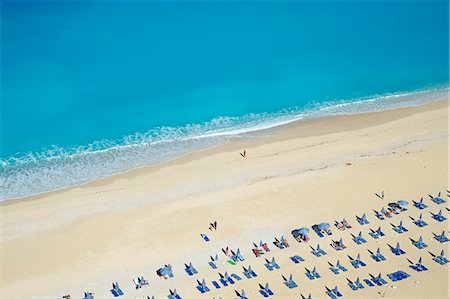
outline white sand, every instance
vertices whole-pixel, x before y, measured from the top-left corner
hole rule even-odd
[[[258,133],[258,138],[240,139],[214,149],[192,154],[160,166],[143,168],[71,189],[1,204],[1,257],[0,298],[55,298],[69,293],[75,298],[80,298],[85,290],[95,292],[95,298],[111,298],[111,282],[118,281],[128,298],[150,295],[160,298],[167,298],[169,288],[176,288],[183,298],[236,298],[235,290],[245,289],[248,298],[263,298],[258,292],[258,283],[268,283],[278,298],[300,298],[300,293],[318,298],[325,298],[325,288],[337,285],[344,297],[448,298],[449,268],[433,262],[428,251],[437,253],[445,247],[448,258],[448,247],[432,239],[432,233],[448,232],[448,221],[439,223],[430,218],[430,211],[437,212],[449,205],[437,206],[429,201],[427,194],[445,190],[448,186],[448,101],[441,101],[433,104],[384,112],[298,122],[273,130]],[[226,265],[220,249],[225,246],[240,247],[245,259],[244,266],[251,265],[259,276],[216,291],[210,281],[219,279],[218,273],[207,265],[209,255],[220,254],[219,271],[242,275],[241,265]],[[320,239],[313,233],[309,244],[298,244],[289,234],[292,229],[325,221],[331,222],[347,217],[354,229],[342,232],[333,227],[333,240],[342,236],[349,249],[339,253],[330,247],[331,237]],[[379,210],[389,202],[397,199],[416,200],[423,196],[430,207],[422,212],[428,226],[422,229],[415,226],[408,216],[417,217],[421,212],[410,205],[407,212],[384,221],[376,220],[372,209]],[[346,284],[346,278],[367,278],[368,274],[387,273],[401,269],[412,275],[407,280],[393,283],[384,276],[389,285],[352,292]],[[269,244],[273,251],[267,257],[275,256],[282,269],[270,272],[264,268],[264,258],[255,258],[251,252],[252,242],[270,241],[283,234],[292,246],[282,251]],[[175,278],[168,280],[157,279],[154,271],[165,263],[174,265]],[[337,276],[328,271],[327,260],[335,264],[338,258],[349,271]],[[346,254],[355,257],[359,251],[368,266],[362,269],[353,269]],[[406,258],[416,262],[420,255],[430,271],[418,273],[411,269]],[[143,275],[150,280],[150,287],[135,291],[132,279],[138,275]],[[369,227],[375,229],[381,225],[388,236],[376,241],[367,234]],[[370,258],[367,249],[374,251],[379,247],[388,260],[378,264]],[[304,274],[304,268],[316,266],[323,279],[311,281]],[[416,239],[422,234],[429,245],[427,249],[419,250],[412,246],[409,237]],[[212,292],[202,295],[195,289],[196,279],[205,279]],[[292,273],[299,287],[291,290],[283,285],[281,275],[287,276]],[[393,256],[386,244],[394,245],[398,240],[407,254],[403,256]],[[398,236],[388,223],[398,224],[401,218],[410,232]],[[310,253],[309,246],[319,244],[329,253],[319,259]],[[186,276],[183,263],[191,261],[200,273],[193,277]],[[368,243],[358,246],[352,241],[350,233],[357,234],[361,229]],[[361,227],[353,215],[368,214],[370,225]],[[307,260],[297,266],[288,259],[296,253]],[[215,220],[220,224],[217,232],[208,231],[208,223]],[[209,235],[211,242],[205,243],[199,236],[203,231]],[[382,201],[373,195],[383,190],[387,197]],[[245,146],[249,156],[244,159],[238,154]]]

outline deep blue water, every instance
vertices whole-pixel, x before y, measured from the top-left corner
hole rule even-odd
[[[0,199],[28,195],[82,182],[146,164],[156,163],[183,153],[225,141],[217,137],[193,142],[192,136],[214,135],[240,132],[267,125],[265,119],[272,125],[323,106],[331,106],[339,100],[355,100],[382,95],[441,87],[448,84],[448,40],[448,1],[296,2],[171,2],[121,1],[45,2],[1,1],[1,70],[2,80],[0,169],[4,187],[0,191]],[[389,106],[397,97],[381,97],[380,103]],[[288,107],[294,111],[279,111]]]

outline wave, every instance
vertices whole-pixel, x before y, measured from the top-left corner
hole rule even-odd
[[[244,136],[249,133],[282,125],[298,120],[337,115],[362,113],[379,111],[419,105],[441,99],[448,96],[449,90],[447,85],[433,88],[414,91],[377,95],[361,98],[312,103],[304,107],[296,107],[285,109],[272,113],[253,113],[238,117],[219,117],[201,124],[193,124],[177,127],[158,127],[142,133],[135,133],[124,137],[118,140],[104,140],[81,146],[71,147],[60,147],[56,146],[38,151],[19,154],[0,160],[0,201],[24,197],[81,184],[96,179],[102,178],[143,166],[153,165],[179,157],[187,153],[212,147],[227,142],[233,137]]]

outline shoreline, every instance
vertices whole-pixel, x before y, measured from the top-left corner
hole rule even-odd
[[[158,167],[141,168],[127,174],[39,197],[35,200],[20,200],[12,204],[0,204],[2,232],[0,242],[2,257],[0,266],[7,275],[0,275],[0,293],[7,298],[53,298],[68,294],[77,297],[85,291],[93,291],[98,298],[109,297],[111,282],[118,281],[126,294],[133,298],[150,295],[166,298],[168,289],[176,288],[183,298],[201,298],[195,287],[195,279],[206,279],[208,285],[219,276],[207,264],[210,255],[218,254],[223,259],[220,249],[229,246],[233,249],[240,248],[246,259],[243,266],[251,265],[258,274],[258,282],[269,282],[276,294],[284,298],[294,297],[294,293],[283,285],[280,275],[294,274],[301,292],[310,291],[314,297],[324,297],[324,283],[334,280],[345,297],[360,295],[367,298],[379,298],[378,291],[386,293],[388,297],[426,296],[443,297],[447,292],[448,269],[434,264],[429,255],[415,249],[408,240],[423,234],[431,252],[440,252],[442,245],[432,239],[432,233],[442,232],[444,225],[431,219],[429,212],[437,213],[438,207],[427,201],[431,208],[424,211],[424,218],[430,225],[424,228],[417,228],[407,216],[417,218],[420,211],[408,205],[410,213],[381,223],[371,212],[399,199],[415,200],[448,187],[448,100],[443,100],[429,105],[360,115],[350,115],[292,124],[244,139],[239,138],[225,145],[202,152],[196,152]],[[364,235],[381,225],[387,233],[386,239],[375,240],[367,235],[367,244],[358,246],[353,243],[349,232],[339,232],[333,226],[333,240],[342,236],[349,247],[345,252],[337,252],[329,247],[330,238],[321,239],[313,234],[309,244],[296,243],[290,234],[293,229],[326,221],[331,223],[345,217],[355,229],[350,232],[356,235],[361,229]],[[367,273],[351,268],[347,255],[354,256],[359,253],[368,264],[368,272],[387,274],[397,269],[406,270],[414,278],[380,288],[368,288],[355,294],[346,286],[345,275],[334,276],[326,265],[326,260],[334,263],[339,259],[349,269],[348,276],[352,280]],[[282,251],[275,248],[267,257],[275,256],[283,270],[273,273],[263,267],[264,258],[256,258],[251,254],[252,242],[266,241],[272,249],[271,239],[282,235],[287,238],[291,247]],[[422,255],[430,272],[417,274],[409,270],[406,259],[390,254],[388,246],[399,240],[411,260],[416,261]],[[305,268],[316,266],[326,282],[309,282],[303,272],[303,265],[296,265],[288,258],[296,253],[306,259]],[[175,278],[161,281],[154,271],[168,262],[174,266]],[[238,291],[243,287],[251,298],[259,296],[255,280],[245,280],[238,283]],[[377,263],[371,260],[366,250],[374,251],[379,246],[391,262]],[[150,281],[150,288],[135,290],[131,280],[140,274]],[[327,259],[315,259],[308,248],[319,244],[329,253]],[[402,236],[393,234],[391,223],[397,224],[401,219],[410,232]],[[200,276],[190,277],[184,273],[183,263],[192,261]],[[234,288],[223,288],[210,294],[217,297],[234,298]],[[240,268],[220,261],[218,272],[240,273]],[[371,225],[362,227],[356,223],[355,216],[367,213]],[[208,223],[215,220],[220,224],[217,232],[208,230]],[[373,195],[385,190],[386,199],[381,201]],[[204,243],[199,233],[207,233],[212,241]],[[244,145],[249,155],[244,159],[239,154]]]
[[[14,204],[27,200],[36,200],[51,195],[55,195],[78,188],[88,187],[91,185],[102,185],[104,182],[117,180],[128,175],[138,175],[144,172],[151,171],[155,171],[163,167],[171,165],[174,163],[182,163],[187,161],[191,158],[198,158],[203,154],[210,155],[222,151],[235,151],[243,148],[235,144],[245,140],[252,146],[263,143],[265,138],[273,138],[278,139],[273,135],[282,134],[278,137],[283,136],[283,131],[302,126],[311,126],[319,124],[322,122],[332,122],[338,119],[344,119],[350,117],[358,117],[377,116],[375,115],[391,112],[399,112],[402,117],[406,117],[414,113],[415,108],[424,107],[431,107],[443,102],[448,102],[448,99],[443,98],[417,105],[378,111],[372,112],[363,112],[351,114],[324,116],[314,118],[294,120],[285,124],[277,125],[273,127],[253,131],[236,136],[231,137],[222,143],[210,147],[189,152],[177,157],[151,165],[143,165],[118,173],[105,177],[93,179],[80,184],[63,187],[53,190],[17,198],[5,199],[0,201],[0,206]],[[312,134],[300,134],[299,137],[306,137],[317,136],[321,134],[327,134],[340,131],[339,129],[320,132],[315,132]],[[364,124],[359,128],[367,127],[377,123],[376,119],[373,124]]]

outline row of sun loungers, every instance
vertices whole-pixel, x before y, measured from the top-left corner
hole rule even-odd
[[[377,218],[383,220],[406,210],[407,202],[401,200],[388,204],[388,209],[382,208],[380,212],[374,211]],[[229,275],[227,271],[223,274],[219,272],[219,280],[210,282],[217,289],[234,284],[243,279],[238,275],[234,273]],[[221,251],[229,258],[228,262],[234,265],[245,260],[241,253],[239,247],[235,252],[227,247]],[[333,234],[329,224],[324,222],[311,227],[320,238]],[[380,274],[376,276],[369,274],[370,278],[363,279],[367,286],[381,286],[388,283]],[[293,236],[298,242],[306,242],[310,239],[308,235],[309,229],[302,228],[291,232]],[[271,251],[267,244],[260,241],[258,246],[255,242],[253,252],[256,257]],[[338,275],[349,270],[338,261],[335,265],[328,261],[329,269],[333,274]],[[409,274],[400,270],[386,275],[393,282],[408,278]],[[418,262],[414,263],[408,259],[411,269],[418,272],[429,270],[422,262],[422,258],[419,258]],[[158,269],[157,273],[160,277],[169,278],[174,276],[170,265],[166,265],[162,268]],[[379,248],[374,252],[368,250],[371,258],[377,262],[381,262],[387,260]],[[349,256],[350,263],[354,268],[365,267],[366,263],[362,259],[359,253],[355,259]],[[259,284],[259,293],[266,298],[274,295],[267,282],[265,285]],[[364,288],[364,286],[358,277],[354,282],[347,278],[348,285],[354,292]],[[212,291],[203,278],[202,280],[197,280],[197,289],[201,294]],[[432,260],[441,265],[449,263],[442,250],[438,256],[429,252],[432,256]],[[305,274],[310,280],[321,279],[320,275],[315,267],[311,270],[305,267]],[[265,259],[265,267],[270,271],[281,269],[274,257],[270,261]],[[281,250],[290,246],[283,236],[279,239],[275,238],[273,244]],[[292,274],[287,278],[282,274],[283,283],[289,288],[297,288]],[[185,271],[190,277],[199,273],[190,261],[185,264]],[[249,265],[248,269],[242,266],[244,278],[251,279],[258,276]],[[112,286],[111,293],[116,297],[125,295],[117,281]],[[353,227],[344,219],[340,221],[335,221],[336,229],[345,230]],[[395,247],[388,244],[391,252],[397,256],[405,254],[398,241]],[[137,290],[138,289],[149,284],[141,275],[133,280]],[[369,235],[375,239],[386,236],[379,226],[377,230],[370,229]],[[332,289],[326,288],[326,294],[331,298],[342,297],[337,287]],[[422,249],[428,247],[421,235],[417,241],[410,238],[415,247]],[[428,226],[421,213],[417,219],[410,217],[413,223],[420,227]],[[397,225],[391,224],[394,231],[400,234],[408,232],[402,221]],[[360,231],[356,236],[351,234],[353,240],[358,246],[367,242]],[[450,242],[444,231],[440,234],[433,234],[435,240],[441,243]],[[347,249],[341,237],[340,241],[332,241],[331,246],[337,250]],[[317,248],[311,247],[313,255],[320,257],[328,254],[317,244]],[[436,214],[431,212],[431,218],[440,222],[447,220],[441,210]],[[438,205],[446,202],[439,192],[437,196],[429,195],[431,200]],[[420,210],[428,208],[422,197],[418,202],[413,201],[413,206]],[[360,217],[356,216],[357,222],[361,225],[366,225],[370,223],[365,213]],[[210,256],[209,264],[213,269],[217,269],[216,263],[219,259],[217,253],[214,257]],[[295,255],[290,258],[296,265],[306,261],[301,256]],[[168,299],[181,299],[176,290],[169,290]],[[240,292],[235,291],[237,296],[242,299],[247,299],[244,290]],[[85,292],[84,299],[94,299],[93,293]],[[209,241],[208,235],[200,234],[205,241]],[[306,298],[310,299],[311,295]]]

